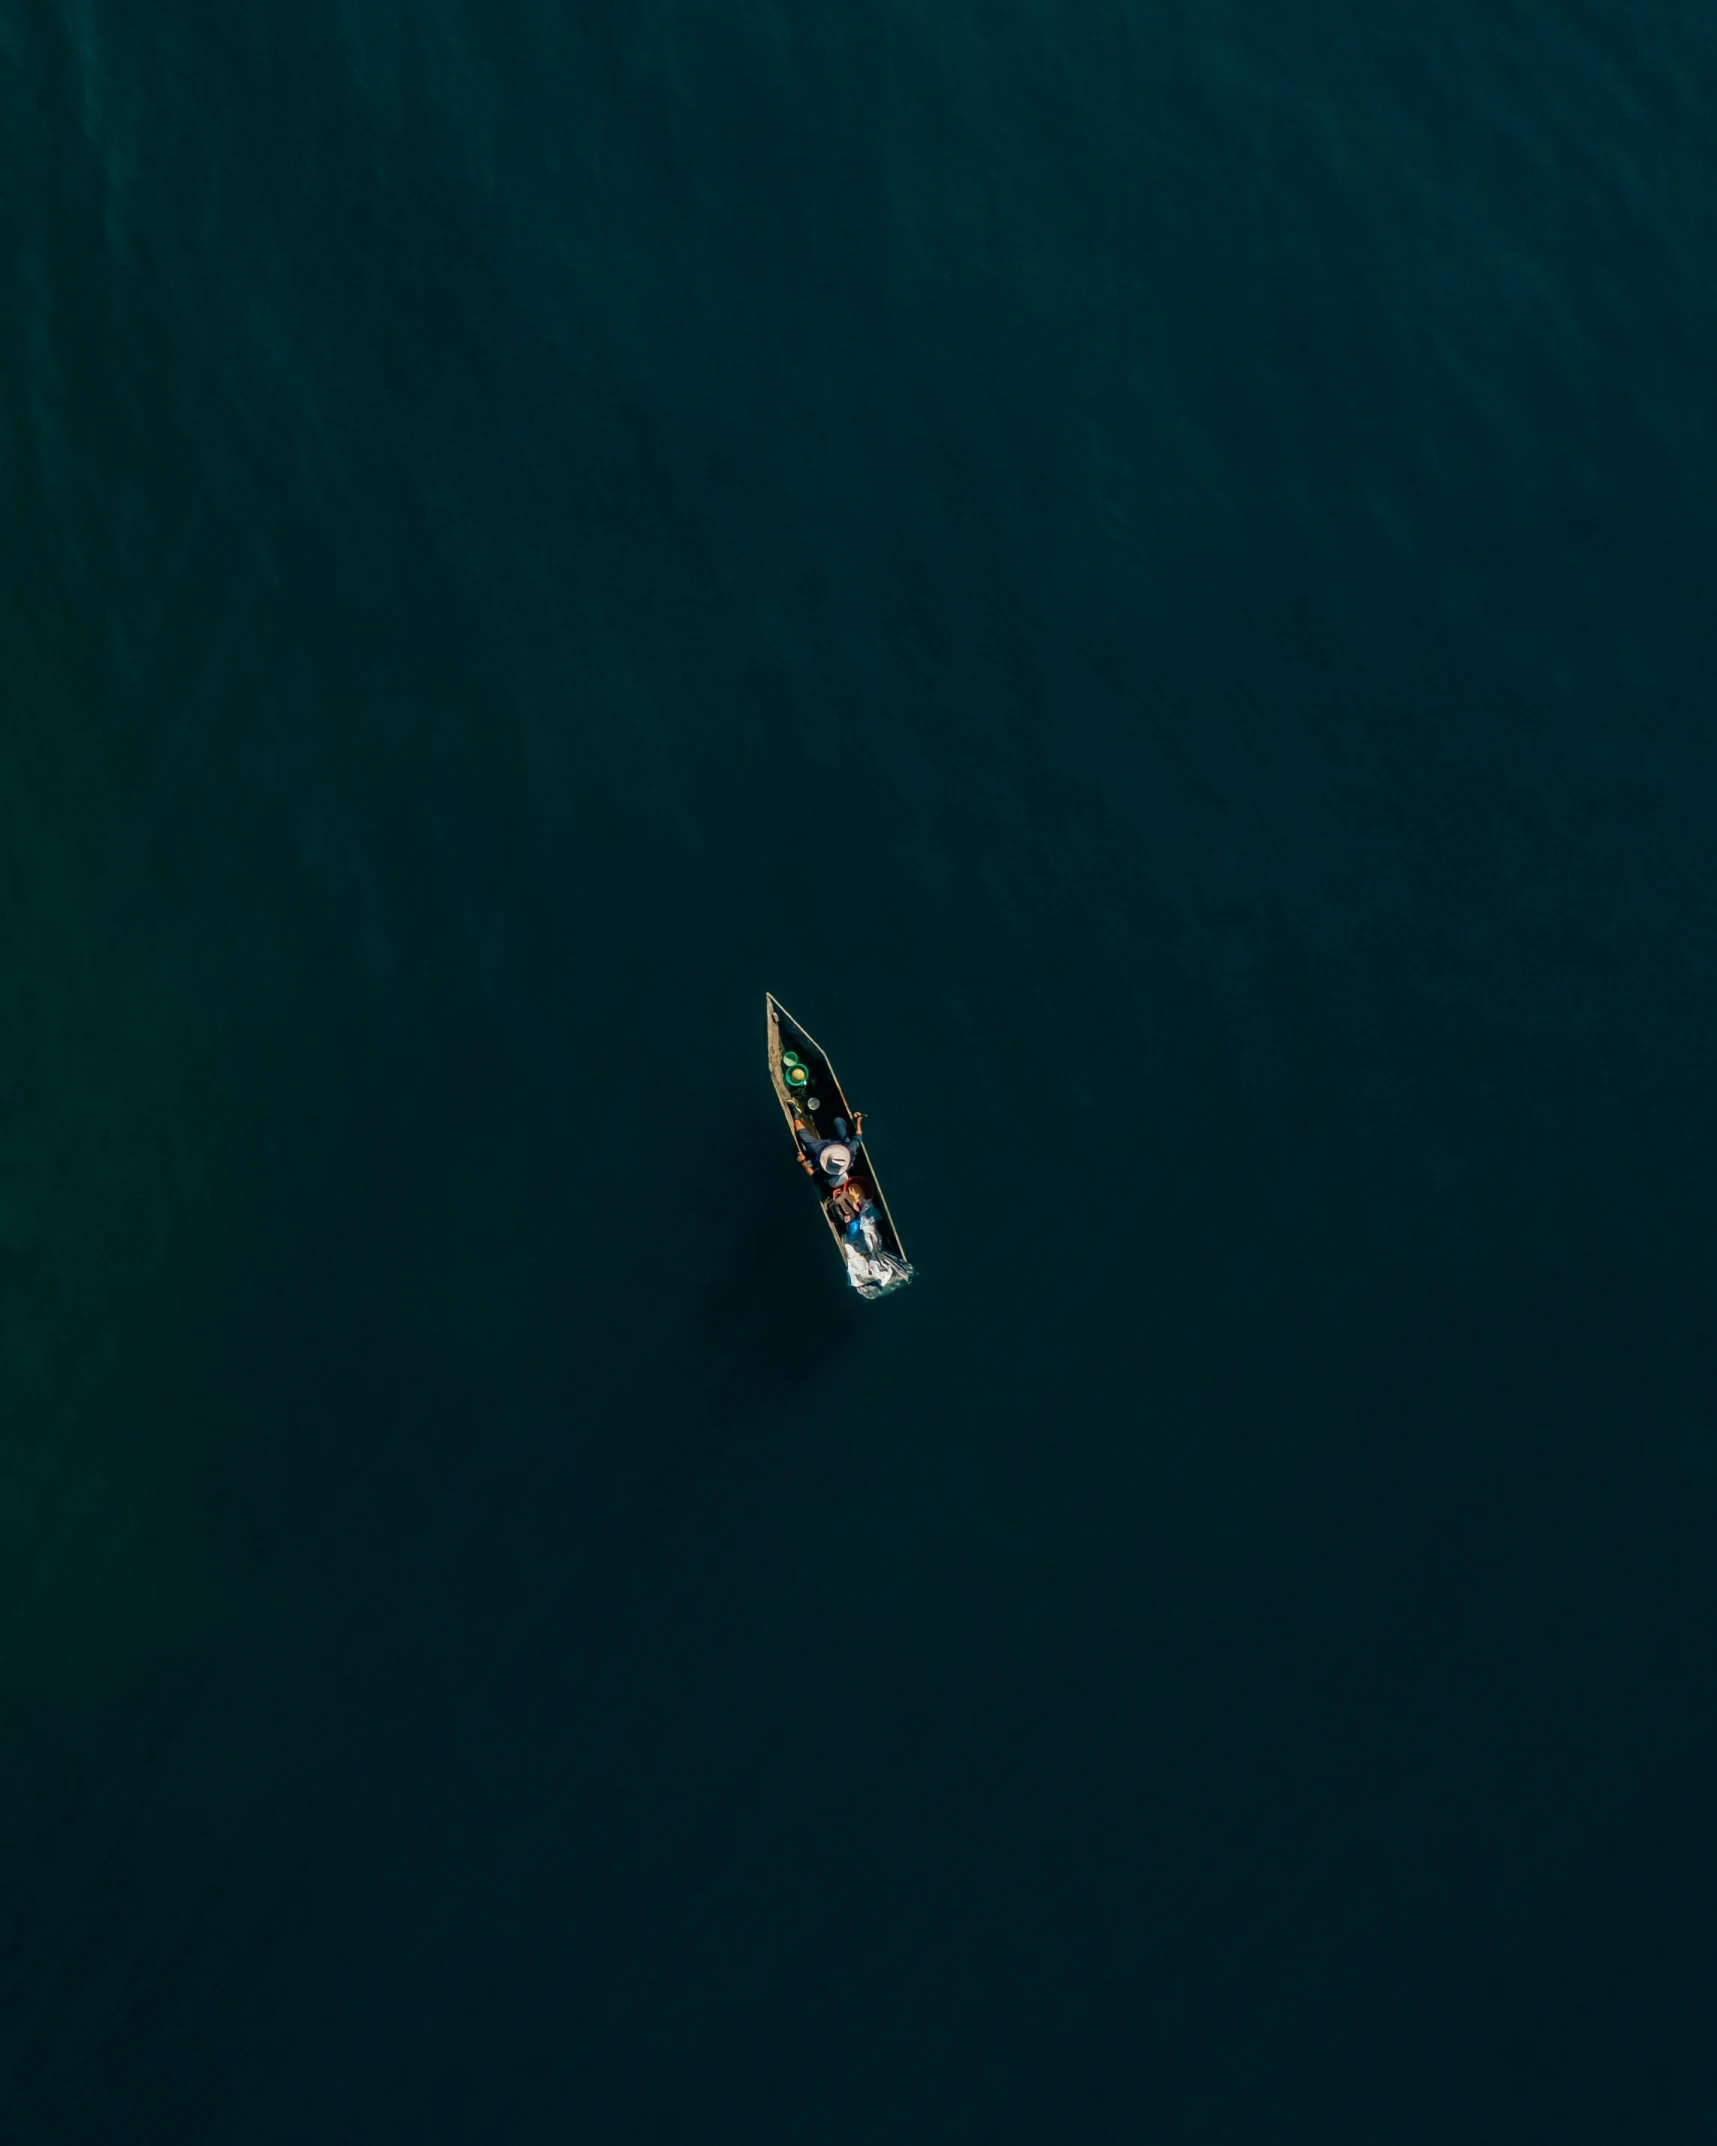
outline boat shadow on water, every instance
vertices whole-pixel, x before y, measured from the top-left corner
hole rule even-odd
[[[834,1259],[797,1169],[783,1163],[774,1141],[763,1143],[730,1180],[750,1187],[748,1195],[731,1203],[724,1231],[721,1256],[697,1282],[691,1325],[701,1375],[698,1381],[715,1417],[724,1424],[798,1399],[837,1373],[859,1336],[860,1299],[847,1285],[838,1259]]]

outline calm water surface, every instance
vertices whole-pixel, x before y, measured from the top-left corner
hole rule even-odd
[[[6,287],[0,357],[0,2096],[16,2146],[1040,2141],[1691,2146],[1717,2139],[1712,1152],[1717,485],[1712,26],[1696,7],[1460,3],[1421,21],[1346,5],[787,7],[188,6],[145,15],[0,0]],[[922,1280],[896,1303],[852,1302],[788,1153],[761,1059],[766,985],[834,1052]]]

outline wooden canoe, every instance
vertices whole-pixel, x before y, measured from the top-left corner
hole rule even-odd
[[[853,1200],[817,1187],[817,1196],[854,1288],[867,1299],[891,1294],[914,1277],[878,1183],[867,1137],[855,1155],[847,1177],[863,1203]],[[850,1132],[855,1119],[825,1051],[771,994],[765,993],[770,1076],[797,1154],[803,1153],[796,1134],[801,1126],[822,1140],[836,1138],[833,1120],[841,1116]],[[802,1087],[789,1086],[786,1054],[794,1053],[809,1076]]]

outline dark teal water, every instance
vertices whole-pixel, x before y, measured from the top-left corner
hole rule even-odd
[[[8,2146],[1124,2141],[1683,2146],[1717,2139],[1713,1021],[1716,33],[1692,5],[1128,6],[381,8],[108,10],[2,4],[0,423],[0,2104]],[[834,1052],[922,1279],[896,1303],[853,1302],[793,1165],[761,1060],[766,985]]]

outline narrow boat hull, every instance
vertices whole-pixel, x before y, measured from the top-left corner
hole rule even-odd
[[[914,1277],[901,1244],[875,1174],[867,1138],[855,1154],[848,1176],[863,1201],[862,1214],[851,1213],[855,1202],[818,1188],[819,1201],[846,1268],[849,1282],[863,1297],[874,1298],[894,1293]],[[826,1053],[773,996],[765,993],[771,1081],[784,1113],[796,1153],[803,1153],[797,1134],[801,1127],[822,1139],[836,1138],[833,1120],[842,1117],[850,1131],[855,1119]],[[789,1087],[786,1053],[794,1053],[808,1076],[803,1086]]]

